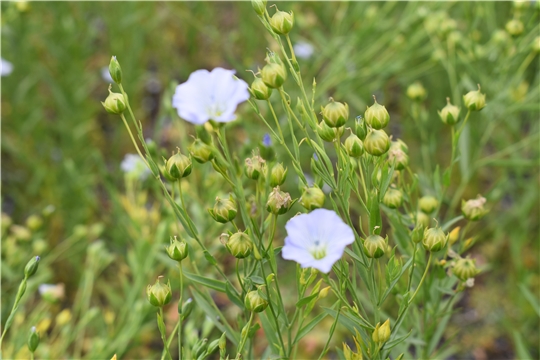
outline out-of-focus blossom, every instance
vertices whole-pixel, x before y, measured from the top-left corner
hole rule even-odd
[[[62,282],[58,284],[43,284],[39,285],[38,290],[39,294],[47,301],[51,302],[55,302],[60,300],[64,298],[65,292],[65,286]]]
[[[314,47],[310,43],[302,41],[301,41],[297,43],[293,46],[293,47],[295,54],[298,58],[304,59],[308,59],[309,58],[313,55],[314,51]]]
[[[203,124],[210,120],[227,123],[236,119],[235,111],[239,104],[249,99],[250,95],[248,89],[248,84],[244,81],[234,77],[235,71],[221,68],[215,68],[210,72],[206,70],[198,70],[194,72],[189,76],[188,81],[177,86],[176,91],[173,97],[172,104],[177,110],[179,116],[185,120],[194,124]]]
[[[0,75],[3,76],[7,76],[11,74],[13,70],[13,64],[7,61],[2,58],[1,61]]]
[[[109,84],[114,83],[114,81],[111,76],[109,71],[109,67],[107,65],[106,67],[102,67],[100,71],[101,72],[101,76],[104,81]]]
[[[334,263],[342,257],[346,246],[354,242],[354,235],[352,229],[333,211],[325,209],[316,209],[310,213],[298,215],[289,220],[286,225],[286,230],[288,235],[285,239],[285,244],[282,250],[282,255],[285,260],[293,260],[300,264],[303,268],[310,267],[314,268],[324,273],[329,273]]]
[[[127,175],[140,180],[143,181],[147,178],[150,173],[150,171],[146,165],[142,160],[139,155],[135,154],[126,154],[120,166],[122,171]]]

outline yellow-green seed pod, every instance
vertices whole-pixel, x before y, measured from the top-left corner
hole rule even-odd
[[[278,34],[285,35],[289,33],[292,29],[294,24],[294,16],[292,12],[289,13],[282,11],[277,10],[275,14],[270,18],[269,22],[271,27],[274,32]]]
[[[374,332],[373,330],[372,338],[375,343],[379,344],[384,343],[389,340],[391,333],[391,331],[389,319],[388,319],[381,325],[379,322],[376,326]]]
[[[28,348],[30,352],[34,353],[39,345],[40,339],[40,337],[38,331],[37,331],[35,326],[33,326],[30,331],[30,332],[27,343]]]
[[[387,126],[389,122],[390,117],[388,112],[384,106],[377,103],[377,102],[374,96],[374,104],[370,107],[368,107],[365,113],[365,120],[369,126],[375,129],[379,130]]]
[[[384,205],[392,209],[396,209],[400,207],[402,205],[403,199],[403,194],[400,190],[393,188],[389,188],[386,192],[384,196],[382,201]]]
[[[250,88],[251,92],[256,99],[261,100],[266,100],[271,96],[272,92],[272,88],[268,87],[261,78],[255,78],[255,79],[252,83]]]
[[[43,219],[40,216],[33,214],[26,219],[26,225],[30,231],[34,231],[34,232],[38,230],[42,227],[43,223]]]
[[[359,137],[354,134],[352,134],[345,140],[344,145],[345,149],[347,153],[350,157],[356,158],[361,157],[364,151],[363,148],[363,144]]]
[[[267,211],[273,214],[280,215],[285,214],[289,209],[292,204],[292,199],[289,193],[284,192],[280,190],[279,186],[276,186],[270,194],[269,194],[267,203],[266,205]]]
[[[244,302],[245,305],[247,310],[252,311],[258,313],[264,311],[268,305],[268,303],[264,298],[260,296],[257,290],[254,290],[247,293]]]
[[[467,200],[469,201],[462,200],[462,205],[461,209],[463,214],[465,218],[471,221],[475,221],[479,220],[485,216],[488,212],[488,210],[484,208],[485,202],[486,204],[486,199],[480,195],[475,199]]]
[[[38,256],[34,256],[27,264],[25,267],[24,272],[25,278],[27,279],[29,278],[36,273],[39,265],[40,257]]]
[[[176,179],[170,175],[167,169],[166,165],[160,165],[159,168],[161,173],[165,178],[166,180],[170,182],[174,182],[178,180]]]
[[[109,94],[105,101],[102,104],[107,112],[113,114],[117,114],[117,115],[121,114],[125,111],[126,107],[124,96],[120,93],[115,93],[111,91],[111,87],[109,87]]]
[[[262,80],[268,87],[273,88],[280,88],[285,81],[287,77],[287,72],[285,68],[282,64],[273,63],[269,63],[265,65],[261,71],[261,76]]]
[[[506,31],[511,35],[514,36],[518,36],[522,34],[524,30],[524,26],[522,22],[521,21],[517,19],[513,19],[508,22],[505,26]]]
[[[437,209],[437,208],[439,204],[438,200],[435,197],[431,196],[423,196],[419,201],[419,207],[422,212],[426,214],[430,214]]]
[[[369,132],[364,141],[364,148],[366,152],[374,156],[380,156],[386,153],[389,149],[390,145],[390,141],[388,135],[382,130],[373,130]]]
[[[232,235],[231,235],[226,244],[226,246],[230,253],[236,258],[241,259],[245,258],[250,255],[253,249],[253,244],[250,238],[246,233],[242,232],[238,232]]]
[[[480,272],[476,267],[474,259],[467,258],[463,259],[463,258],[457,260],[451,272],[459,279],[463,281],[467,281],[468,279],[473,278]]]
[[[456,124],[459,120],[459,118],[460,108],[450,103],[450,98],[447,97],[447,105],[442,109],[438,113],[442,121],[447,125],[452,125]]]
[[[408,156],[401,148],[397,147],[391,148],[393,147],[391,147],[388,153],[388,161],[390,165],[394,165],[395,170],[402,170],[406,168],[408,166],[409,162],[409,158]]]
[[[182,318],[182,320],[185,320],[191,313],[193,309],[194,305],[193,299],[192,298],[188,298],[182,305],[179,301],[178,306],[178,311]]]
[[[540,52],[540,36],[537,36],[533,41],[531,45],[532,50],[536,53]]]
[[[263,16],[265,12],[266,8],[267,1],[265,0],[251,0],[251,3],[254,10],[259,16]]]
[[[278,163],[272,168],[270,176],[270,184],[273,188],[274,187],[282,185],[285,181],[287,176],[287,168],[283,166],[283,164],[282,163]]]
[[[480,91],[481,89],[479,84],[478,86],[478,90],[476,91],[471,91],[464,95],[463,98],[464,103],[467,108],[472,111],[479,111],[485,107],[486,105],[486,95],[481,93]]]
[[[459,239],[459,235],[461,227],[459,226],[455,228],[454,228],[449,234],[448,238],[450,246],[456,243]]]
[[[257,180],[259,177],[264,171],[265,164],[265,160],[261,157],[257,155],[255,155],[250,158],[245,159],[245,173],[248,178],[255,180]]]
[[[367,237],[364,242],[363,246],[364,252],[368,257],[373,258],[379,258],[383,256],[387,247],[388,237],[386,239],[374,234]]]
[[[226,223],[230,221],[234,220],[237,214],[237,208],[235,203],[232,197],[229,197],[229,199],[221,199],[217,197],[213,208],[208,210],[208,211],[215,221],[222,223]]]
[[[177,180],[186,177],[190,175],[192,170],[192,163],[190,158],[182,154],[178,150],[178,152],[170,157],[167,161],[166,165],[166,169],[168,173],[172,178]]]
[[[313,210],[319,208],[323,208],[325,200],[325,195],[323,191],[317,186],[312,186],[314,187],[305,188],[301,197],[300,202],[302,206],[308,210]]]
[[[410,237],[411,239],[414,243],[418,243],[422,241],[424,237],[424,232],[425,228],[424,224],[420,224],[422,223],[419,224],[418,223],[410,233]]]
[[[330,127],[323,121],[321,121],[317,126],[316,131],[317,129],[317,134],[320,136],[322,140],[328,142],[332,142],[340,138],[343,132],[343,128],[334,128]]]
[[[188,149],[191,155],[197,162],[202,163],[206,163],[214,158],[214,153],[212,148],[200,139],[195,139],[195,140]]]
[[[416,225],[421,225],[424,227],[428,227],[430,224],[431,220],[429,216],[421,211],[417,211],[415,215],[412,217],[416,219],[415,222]]]
[[[440,227],[431,228],[425,229],[424,234],[423,245],[425,249],[431,252],[435,252],[439,251],[445,247],[447,243],[448,239],[448,235],[444,233]]]
[[[188,245],[186,241],[182,240],[179,241],[175,235],[173,239],[172,236],[170,240],[170,245],[166,247],[166,251],[169,257],[173,260],[180,262],[188,256]]]
[[[421,101],[426,98],[427,93],[425,89],[420,82],[416,82],[410,85],[409,85],[406,91],[406,95],[412,100],[417,101]]]
[[[120,85],[122,80],[122,71],[119,63],[116,57],[117,56],[112,56],[109,65],[109,73],[111,77],[116,84]]]
[[[164,284],[160,283],[161,276],[157,278],[157,279],[154,285],[148,285],[147,290],[147,297],[149,302],[154,306],[158,307],[162,307],[167,304],[171,301],[172,295],[170,285],[170,283]]]
[[[344,125],[348,119],[349,113],[348,103],[335,102],[332,97],[329,102],[322,110],[322,115],[325,122],[329,127],[334,128],[338,128]]]
[[[400,139],[398,139],[394,141],[391,141],[390,148],[390,150],[395,149],[399,149],[408,154],[409,148],[408,150],[408,145],[403,141]]]

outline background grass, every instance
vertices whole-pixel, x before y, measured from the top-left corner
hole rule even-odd
[[[165,155],[179,145],[184,150],[194,129],[179,120],[169,106],[174,84],[185,81],[193,70],[220,66],[236,69],[238,76],[250,81],[253,77],[243,70],[262,67],[266,49],[274,46],[247,2],[223,3],[184,2],[56,3],[41,2],[24,5],[2,2],[2,57],[14,64],[13,74],[2,78],[2,292],[2,319],[9,311],[26,261],[34,254],[44,257],[37,276],[33,279],[4,348],[6,358],[28,356],[25,344],[28,328],[40,323],[43,338],[38,357],[110,358],[114,352],[126,358],[154,358],[161,345],[151,307],[147,304],[143,289],[158,275],[174,268],[161,250],[174,226],[172,217],[152,181],[140,182],[124,177],[119,165],[125,154],[134,152],[120,120],[106,113],[100,103],[106,97],[108,85],[100,73],[114,53],[121,60],[127,92],[148,137],[154,140]],[[480,193],[487,197],[492,212],[473,228],[478,240],[472,251],[480,264],[488,266],[459,304],[460,310],[448,327],[448,338],[460,345],[454,358],[538,358],[539,298],[539,125],[540,107],[538,53],[531,48],[539,35],[539,6],[527,3],[520,11],[511,3],[493,2],[463,3],[286,3],[278,3],[280,10],[294,10],[296,24],[291,35],[293,42],[306,41],[315,46],[314,56],[301,62],[306,84],[317,78],[317,97],[323,104],[329,96],[349,103],[352,114],[361,114],[373,95],[391,111],[391,132],[409,144],[412,169],[420,174],[427,193],[436,162],[446,164],[450,158],[450,130],[439,120],[436,111],[444,106],[446,96],[459,105],[461,95],[481,84],[489,106],[472,116],[459,146],[462,153],[445,210],[449,215],[460,210],[450,199],[472,198]],[[216,239],[221,231],[204,212],[214,202],[205,187],[220,188],[208,166],[188,179],[190,208],[200,228],[208,228],[208,243],[214,253],[226,255]],[[266,131],[246,104],[240,110],[233,141],[240,156],[249,154]],[[416,120],[405,88],[419,80],[429,93]],[[53,304],[41,298],[35,290],[40,283],[65,283],[65,297]],[[526,26],[523,34],[513,37],[504,31],[505,24],[515,16]],[[324,340],[325,331],[315,331],[305,342],[306,356]],[[196,307],[191,326],[202,323],[204,312]],[[69,322],[57,317],[63,309],[71,310]],[[40,225],[27,218],[37,214],[44,222]],[[177,310],[170,308],[171,325]],[[214,335],[211,324],[203,332]],[[335,346],[344,340],[337,336]]]

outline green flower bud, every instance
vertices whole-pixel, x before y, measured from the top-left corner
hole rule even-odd
[[[113,114],[122,114],[126,108],[126,105],[124,97],[121,93],[115,93],[111,91],[111,86],[109,86],[109,94],[105,101],[102,104],[107,112]]]
[[[207,345],[208,339],[206,338],[199,340],[193,347],[192,351],[193,359],[196,359],[205,352]]]
[[[379,322],[377,324],[374,331],[373,330],[372,338],[374,342],[378,344],[383,343],[384,343],[389,340],[391,333],[390,323],[388,318],[381,326]]]
[[[217,196],[213,209],[208,209],[208,211],[215,221],[222,223],[226,223],[230,221],[234,220],[237,214],[237,207],[231,195],[228,199],[221,199]]]
[[[410,235],[411,240],[415,243],[418,243],[422,241],[424,237],[424,234],[425,228],[424,224],[418,223],[411,232]]]
[[[536,53],[540,52],[540,36],[537,36],[533,41],[531,45],[532,50]]]
[[[344,145],[345,149],[347,153],[350,157],[356,158],[360,157],[363,153],[364,152],[363,148],[363,144],[359,137],[353,134],[352,134],[345,140]]]
[[[267,1],[265,0],[251,0],[251,3],[254,10],[259,16],[263,16],[265,12],[266,8]]]
[[[40,337],[38,332],[37,331],[35,326],[33,326],[30,331],[30,333],[27,341],[27,345],[30,352],[34,353],[39,345],[40,341]]]
[[[485,216],[488,212],[484,207],[487,200],[483,197],[479,195],[476,199],[467,200],[469,201],[462,200],[462,213],[466,219],[471,221],[475,221],[479,220]]]
[[[327,142],[332,142],[340,138],[343,132],[343,128],[334,128],[330,127],[323,121],[321,121],[317,126],[316,130],[321,139]]]
[[[172,295],[169,281],[167,284],[161,284],[159,280],[163,277],[161,276],[157,278],[157,279],[154,285],[148,285],[147,289],[147,293],[148,301],[154,306],[158,307],[162,307],[167,304],[171,301]]]
[[[271,138],[269,134],[265,134],[263,137],[262,141],[259,142],[259,147],[258,147],[260,155],[264,160],[269,161],[273,160],[275,156],[275,152],[273,147]]]
[[[273,88],[280,88],[285,81],[287,77],[287,71],[286,69],[279,59],[276,55],[274,58],[269,58],[267,65],[265,65],[261,71],[261,79],[268,87]]]
[[[250,158],[245,159],[245,173],[247,177],[251,179],[256,180],[258,179],[261,173],[263,173],[264,169],[265,160],[261,157],[257,155],[255,155]]]
[[[219,340],[220,358],[225,358],[226,352],[226,333],[224,332],[220,338]]]
[[[261,78],[255,78],[255,79],[251,85],[250,89],[252,94],[256,99],[261,100],[266,100],[271,96],[272,92],[272,88],[268,87],[263,81]]]
[[[437,209],[437,208],[439,204],[438,200],[435,197],[431,196],[423,196],[419,201],[419,207],[422,212],[426,214],[430,214]]]
[[[179,241],[175,235],[173,240],[172,236],[170,240],[170,245],[166,247],[166,251],[169,257],[173,260],[180,262],[188,256],[188,245],[186,241],[182,240]]]
[[[196,134],[197,138],[201,140],[204,144],[211,145],[212,143],[212,139],[209,131],[211,131],[211,124],[209,127],[210,129],[208,129],[204,126],[208,124],[209,126],[209,123],[205,123],[205,125],[201,125],[197,125],[195,126]]]
[[[387,247],[388,237],[384,238],[378,235],[369,235],[365,240],[363,245],[364,249],[364,253],[371,258],[379,258],[383,256]]]
[[[380,156],[386,153],[389,149],[390,145],[390,141],[388,135],[382,130],[373,130],[369,132],[364,141],[364,148],[366,152],[374,156]]]
[[[355,134],[363,141],[365,140],[367,133],[367,127],[365,122],[362,117],[363,116],[357,116],[356,120],[355,121]]]
[[[313,210],[319,208],[323,208],[325,200],[325,195],[323,191],[317,186],[312,186],[314,187],[305,188],[301,197],[300,202],[302,206],[308,210]]]
[[[451,272],[459,279],[463,281],[467,281],[468,279],[473,278],[480,272],[476,267],[474,259],[467,258],[463,259],[463,258],[457,260]]]
[[[271,17],[269,21],[270,25],[274,32],[278,34],[285,35],[291,31],[294,24],[294,16],[292,12],[289,13],[282,11],[277,10],[275,14]]]
[[[439,251],[445,247],[447,243],[448,239],[448,235],[444,233],[440,227],[436,227],[434,228],[429,228],[425,229],[424,234],[423,245],[425,249],[431,252],[435,252]]]
[[[458,122],[459,118],[460,108],[450,103],[450,98],[447,98],[447,104],[441,111],[437,111],[442,121],[447,125],[453,125]]]
[[[290,194],[279,190],[281,189],[277,185],[269,195],[268,200],[266,205],[267,207],[267,211],[273,214],[281,215],[286,213],[292,205],[292,200]]]
[[[254,291],[251,291],[246,294],[244,302],[247,310],[259,313],[260,312],[264,311],[268,305],[268,303],[265,299],[260,296],[257,290],[252,290]]]
[[[179,305],[179,313],[181,316],[183,321],[184,320],[191,314],[191,313],[193,309],[194,303],[192,299],[193,298],[188,298],[182,305],[180,309],[180,302]]]
[[[365,113],[365,120],[369,126],[370,126],[374,129],[380,130],[388,125],[390,117],[388,112],[385,107],[377,103],[377,102],[374,96],[374,104],[370,107],[368,107]]]
[[[384,196],[382,201],[384,205],[392,209],[396,209],[400,207],[402,203],[403,199],[403,194],[400,190],[393,188],[389,188],[386,192]]]
[[[511,35],[514,36],[518,36],[523,33],[524,29],[524,25],[521,21],[517,19],[513,19],[508,22],[505,26],[506,31]]]
[[[192,168],[192,163],[190,158],[182,154],[178,151],[177,153],[173,155],[167,160],[166,165],[166,169],[169,174],[173,179],[177,180],[186,177],[191,174]]]
[[[206,163],[214,158],[214,153],[212,148],[201,140],[200,139],[196,139],[189,148],[189,151],[191,155],[197,162],[202,163]]]
[[[209,343],[208,348],[206,353],[207,355],[211,354],[217,350],[219,345],[220,339],[216,339]]]
[[[481,89],[479,84],[478,86],[478,90],[476,91],[471,91],[464,95],[463,98],[464,103],[467,108],[472,111],[479,111],[485,107],[486,103],[485,99],[486,95],[481,93],[480,91]]]
[[[322,110],[322,115],[325,122],[329,127],[334,128],[338,128],[344,125],[348,119],[349,113],[348,103],[335,102],[333,98],[330,98],[330,102]]]
[[[408,166],[409,162],[409,158],[407,154],[399,147],[391,147],[388,153],[388,162],[392,165],[394,165],[394,168],[398,170],[402,170],[406,168]]]
[[[416,82],[410,85],[409,85],[406,91],[406,95],[412,100],[417,101],[421,101],[425,98],[427,94],[425,89],[420,82]]]
[[[411,216],[411,217],[415,218],[415,224],[417,225],[421,225],[424,227],[428,227],[430,224],[431,220],[429,216],[421,211],[417,211],[416,214]]]
[[[286,179],[287,173],[287,168],[283,166],[283,164],[282,163],[278,163],[272,168],[270,176],[270,185],[273,187],[279,186],[283,184]]]
[[[226,242],[226,246],[229,252],[236,258],[241,259],[245,258],[250,255],[253,249],[253,244],[250,238],[246,233],[242,232],[238,232],[229,237],[228,241]]]
[[[27,264],[24,270],[25,278],[29,278],[36,273],[39,264],[40,258],[39,256],[34,256]]]
[[[117,56],[112,56],[109,65],[109,72],[111,77],[116,84],[120,85],[122,80],[122,71],[119,63],[116,57]]]

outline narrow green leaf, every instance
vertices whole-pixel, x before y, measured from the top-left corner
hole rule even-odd
[[[202,285],[208,288],[224,293],[226,293],[226,283],[222,281],[217,280],[208,278],[198,275],[185,271],[184,272],[185,277],[197,284]]]

